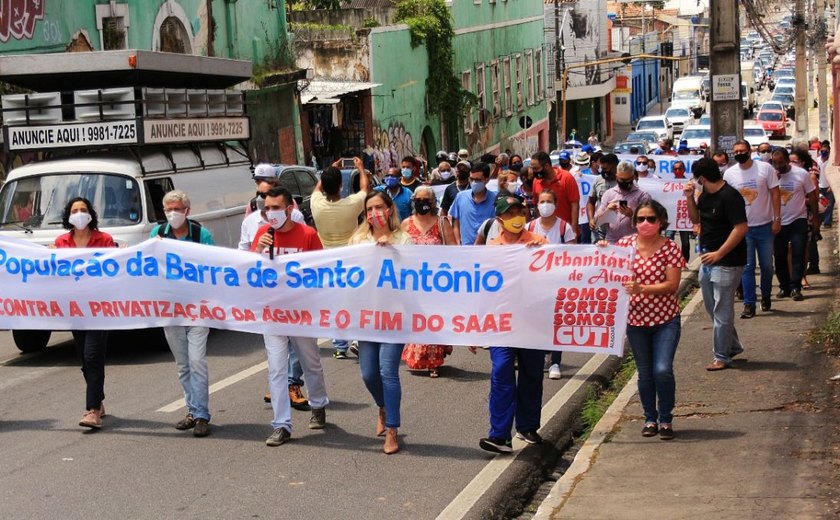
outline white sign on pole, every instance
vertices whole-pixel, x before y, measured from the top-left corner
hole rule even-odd
[[[740,100],[740,83],[738,74],[726,74],[724,75],[714,75],[712,83],[712,101],[725,101]]]

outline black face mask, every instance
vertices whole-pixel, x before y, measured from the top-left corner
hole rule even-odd
[[[512,171],[519,172],[522,170],[523,164],[521,163],[515,163],[510,166],[510,168]]]
[[[469,172],[467,171],[458,170],[457,175],[457,179],[462,182],[462,183],[467,181],[469,177]]]
[[[417,214],[424,215],[431,213],[432,209],[432,205],[429,201],[420,199],[422,200],[414,200],[414,208]]]
[[[571,163],[569,162],[560,162],[559,164],[562,169],[569,170],[571,169]]]
[[[633,184],[633,181],[617,181],[617,185],[620,190],[624,191],[628,191],[632,188]]]
[[[785,174],[791,171],[790,163],[786,165],[777,167],[776,168],[779,174]]]
[[[733,156],[734,160],[740,164],[744,164],[746,162],[750,159],[750,154],[748,153],[743,153],[739,154],[734,154]]]
[[[546,175],[546,173],[544,169],[541,169],[541,170],[534,172],[534,177],[538,179],[543,179]]]
[[[611,180],[615,179],[615,172],[608,170],[603,170],[602,169],[601,174],[604,179]]]

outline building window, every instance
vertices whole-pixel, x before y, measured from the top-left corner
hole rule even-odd
[[[516,105],[516,111],[522,111],[524,102],[522,78],[522,58],[521,54],[515,54],[513,62],[513,71],[515,84],[516,98],[517,96]]]
[[[499,118],[501,114],[500,83],[499,64],[497,60],[491,61],[491,83],[492,105],[492,115],[494,119]]]
[[[473,110],[471,107],[464,112],[464,131],[468,133],[472,132],[473,128]],[[462,72],[462,88],[468,92],[473,92],[472,79],[472,74],[470,70]]]
[[[534,97],[533,54],[529,49],[525,54],[525,65],[526,69],[525,73],[526,83],[526,94],[527,96],[526,101],[529,106],[534,105]]]
[[[503,79],[504,95],[505,113],[506,117],[510,117],[513,115],[512,104],[511,74],[510,65],[510,57],[505,57],[503,61],[502,73]]]
[[[538,102],[544,100],[545,89],[543,82],[543,54],[541,48],[537,48],[534,52],[535,81],[536,101]]]
[[[475,67],[476,73],[476,95],[478,99],[478,120],[479,126],[486,126],[487,122],[486,88],[485,68],[485,64],[480,64]]]
[[[100,38],[100,50],[116,50],[128,48],[128,29],[130,24],[128,6],[126,3],[112,3],[101,5],[96,5],[96,27],[99,32]]]

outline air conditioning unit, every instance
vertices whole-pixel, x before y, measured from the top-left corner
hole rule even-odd
[[[52,93],[14,94],[2,96],[3,121],[6,126],[33,124],[52,124],[62,122],[61,95],[57,92]]]
[[[77,120],[110,120],[133,119],[136,115],[134,103],[135,99],[133,87],[125,88],[99,89],[80,91],[74,91],[74,101]]]

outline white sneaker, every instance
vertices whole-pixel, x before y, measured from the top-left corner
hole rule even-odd
[[[562,375],[562,373],[559,365],[558,364],[555,364],[551,365],[548,372],[549,372],[549,379],[556,380],[557,380],[561,379]]]

